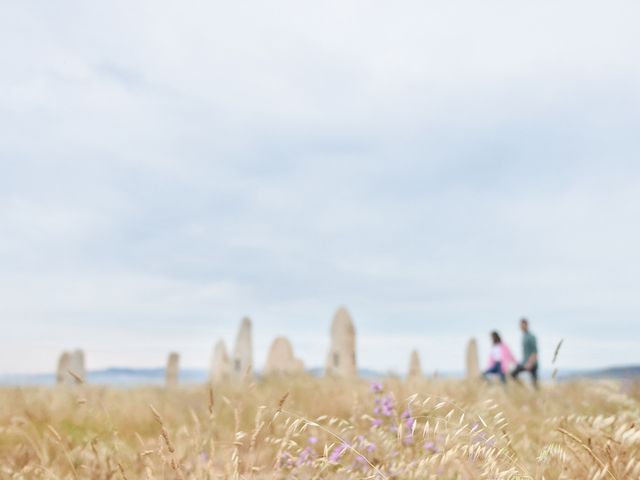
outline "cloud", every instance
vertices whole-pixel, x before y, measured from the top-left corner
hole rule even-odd
[[[568,364],[605,364],[631,357],[627,341],[640,310],[633,287],[638,274],[638,195],[637,134],[640,75],[635,49],[639,39],[632,13],[640,7],[629,1],[605,10],[595,2],[509,6],[502,4],[353,3],[225,5],[207,2],[82,5],[21,2],[0,6],[0,132],[0,288],[2,321],[15,326],[13,348],[30,353],[23,370],[50,369],[59,350],[78,344],[87,348],[90,365],[161,364],[167,350],[181,348],[186,365],[206,366],[210,347],[220,335],[230,342],[241,315],[250,314],[255,320],[257,358],[263,358],[272,336],[288,333],[308,365],[322,365],[331,312],[343,302],[352,309],[361,336],[362,362],[377,368],[404,368],[409,349],[422,347],[423,363],[442,370],[457,368],[465,340],[499,327],[516,344],[515,320],[529,314],[550,352],[558,338],[578,335],[580,346],[598,338],[609,343],[600,350],[576,348],[566,355]],[[386,359],[376,354],[382,337],[395,347]],[[0,371],[12,370],[13,362],[1,360]]]

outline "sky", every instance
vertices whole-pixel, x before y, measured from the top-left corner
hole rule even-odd
[[[43,2],[14,0],[0,6],[0,373],[52,372],[62,349],[84,348],[90,370],[112,366],[161,366],[170,350],[180,351],[183,366],[207,368],[214,343],[221,337],[230,349],[242,316],[253,319],[255,367],[262,368],[272,338],[286,334],[308,367],[324,365],[332,316],[339,305],[347,305],[357,328],[358,366],[402,373],[407,369],[411,349],[419,350],[424,372],[462,370],[467,339],[478,337],[482,358],[488,353],[490,331],[497,328],[519,357],[518,318],[527,316],[539,341],[543,368],[550,368],[554,346],[563,338],[559,368],[591,368],[640,362],[640,134],[640,3],[632,1],[453,2],[305,1],[246,2],[188,1]]]

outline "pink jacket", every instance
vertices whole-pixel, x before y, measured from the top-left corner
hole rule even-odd
[[[501,351],[501,369],[506,375],[509,371],[509,366],[512,364],[517,364],[516,360],[506,343],[502,342],[500,343]],[[490,369],[494,366],[496,362],[492,359],[490,354],[488,365],[488,369]]]

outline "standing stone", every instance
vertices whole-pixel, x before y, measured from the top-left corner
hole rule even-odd
[[[295,357],[291,343],[286,337],[277,337],[272,343],[268,356],[264,372],[265,375],[280,374],[298,374],[304,372],[304,366],[303,362]]]
[[[215,345],[212,357],[210,373],[210,383],[219,383],[227,380],[230,378],[231,370],[231,364],[226,346],[223,340],[219,340]]]
[[[72,383],[73,377],[68,373],[70,361],[70,356],[69,352],[64,351],[60,356],[58,362],[56,374],[56,384],[67,384]]]
[[[168,357],[167,366],[165,372],[166,387],[173,387],[177,386],[178,382],[179,374],[179,354],[175,352],[171,352]]]
[[[331,345],[327,356],[326,367],[326,374],[342,377],[357,377],[355,338],[356,333],[352,319],[348,311],[344,307],[340,307],[335,314],[331,328]]]
[[[252,327],[251,320],[247,317],[242,319],[236,340],[233,357],[232,374],[235,379],[242,379],[252,376],[252,368],[253,364],[252,351]]]
[[[79,349],[74,350],[76,351],[71,352],[70,357],[69,365],[69,369],[73,374],[73,383],[84,383],[86,377],[85,360],[85,356],[83,351]]]
[[[411,352],[410,358],[408,374],[408,378],[413,378],[413,379],[422,377],[422,373],[419,354],[416,349]]]
[[[480,373],[477,342],[475,338],[471,338],[467,344],[466,355],[466,379],[476,379],[479,377]]]
[[[84,351],[78,349],[72,352],[64,351],[59,358],[56,374],[56,382],[60,384],[80,384],[85,382],[86,374]]]

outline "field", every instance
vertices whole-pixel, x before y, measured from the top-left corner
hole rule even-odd
[[[586,381],[545,385],[539,393],[518,385],[500,386],[442,379],[413,381],[390,379],[375,385],[363,380],[353,382],[303,377],[274,379],[241,385],[182,387],[173,389],[151,388],[122,389],[91,386],[44,388],[0,388],[0,479],[205,479],[320,478],[495,479],[640,479],[640,397],[637,385],[622,382]]]

